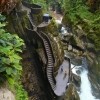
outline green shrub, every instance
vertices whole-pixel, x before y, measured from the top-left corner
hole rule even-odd
[[[21,47],[23,44],[24,46],[23,40],[21,39],[16,35],[15,34],[13,35],[9,33],[4,30],[5,23],[1,23],[0,21],[0,77],[2,74],[2,79],[3,77],[7,78],[10,77],[14,77],[18,72],[19,74],[22,69],[21,65],[20,64],[21,57],[17,54],[21,52],[22,52]],[[2,17],[1,14],[0,17]],[[1,79],[0,81],[2,81]]]
[[[1,83],[3,84],[6,80],[8,84],[11,91],[13,91],[14,95],[15,93],[16,100],[28,100],[27,92],[23,89],[23,87],[21,83],[20,76],[21,76],[22,68],[20,61],[22,59],[19,55],[22,51],[22,47],[24,44],[23,40],[20,38],[15,34],[11,34],[6,31],[5,31],[4,27],[6,24],[4,20],[5,20],[5,17],[0,14],[0,85]]]
[[[90,12],[89,7],[87,6],[85,1],[81,0],[63,0],[62,6],[64,10],[65,14],[63,21],[65,21],[65,23],[67,18],[68,19],[67,24],[66,22],[67,25],[69,20],[70,21],[69,23],[73,25],[73,27],[77,25],[78,25],[82,26],[82,30],[83,28],[85,35],[86,33],[87,38],[93,41],[95,46],[95,50],[98,51],[100,50],[100,22],[99,24],[100,20],[100,11],[93,12],[95,13]]]

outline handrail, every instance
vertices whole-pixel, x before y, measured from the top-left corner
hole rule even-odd
[[[42,40],[42,42],[44,44],[44,47],[45,49],[44,50],[45,50],[45,53],[47,58],[47,77],[49,81],[51,79],[53,83],[52,83],[53,85],[50,84],[53,90],[55,89],[53,88],[56,85],[56,82],[53,74],[54,63],[52,62],[51,63],[53,63],[52,67],[51,67],[51,74],[49,73],[48,72],[50,69],[48,70],[48,67],[49,67],[49,61],[51,60],[49,58],[50,58],[50,55],[49,55],[46,53],[46,45],[45,45],[44,38],[41,36],[41,34],[38,33],[39,32],[33,31],[33,30],[26,28],[28,31],[32,31],[32,33],[31,32],[27,32],[29,33],[32,34],[33,32],[36,33],[36,35],[38,35],[38,38]],[[50,79],[48,78],[48,74],[50,74],[50,76],[51,78]],[[49,43],[48,44],[49,45]],[[48,41],[47,41],[48,42]],[[51,51],[51,50],[50,51]],[[50,52],[51,53],[51,52]],[[53,85],[54,85],[54,86]]]
[[[71,62],[69,58],[67,57],[63,58],[69,62],[69,77],[68,82],[70,82],[71,72]]]
[[[53,53],[52,48],[49,37],[44,33],[41,31],[42,34],[41,35],[48,41],[51,52],[52,53],[53,63],[55,63],[55,58]]]
[[[45,39],[47,41],[48,45],[46,44],[45,46],[45,43],[44,41],[45,50],[48,49],[50,50],[48,55],[48,52],[47,55],[48,62],[47,67],[47,77],[49,82],[51,86],[53,91],[55,90],[56,85],[56,81],[53,73],[54,73],[53,69],[54,71],[54,64],[55,60],[54,62],[55,58],[54,60],[53,56],[54,58],[53,53],[51,46],[49,38],[44,34],[46,33],[40,32],[38,34],[40,33],[41,36],[43,36],[43,41]],[[52,63],[51,64],[51,65],[48,64]],[[52,60],[51,58],[52,56]],[[46,46],[47,45],[47,48]],[[50,56],[50,54],[51,54],[51,55]]]
[[[43,37],[41,37],[41,34],[38,33],[38,32],[34,31],[33,32],[35,32],[39,36],[39,38],[41,38],[43,44],[44,44],[44,47],[45,49],[44,49],[46,54],[47,60],[48,63],[47,63],[47,70],[48,70],[48,67],[49,65],[48,64],[49,64],[49,55],[46,53],[46,46],[45,46],[45,43]],[[48,76],[48,74],[51,76],[51,78],[54,85],[56,85],[56,82],[53,74],[53,68],[55,67],[53,65],[51,69],[52,69],[51,75],[50,73],[47,73],[47,76]],[[53,86],[50,84],[53,90]],[[32,31],[32,30],[30,29]],[[47,72],[49,72],[47,71]],[[49,80],[49,79],[48,79]]]
[[[35,24],[33,22],[33,18],[31,13],[30,12],[28,16],[29,16],[30,23],[32,24],[33,28],[33,29],[37,28]]]
[[[32,40],[34,36],[38,37],[41,41],[42,42],[45,53],[45,55],[47,59],[47,66],[46,71],[48,80],[52,90],[54,91],[52,92],[54,92],[56,85],[56,81],[53,73],[54,73],[53,69],[54,69],[55,58],[53,52],[49,37],[43,32],[42,31],[38,32],[32,29],[30,29],[26,28],[26,29],[28,32],[26,33],[29,33],[25,35],[27,35],[29,40],[32,41]],[[34,26],[31,15],[32,13],[29,13],[28,18],[29,18],[29,22],[30,22],[32,27],[34,28]],[[25,6],[31,9],[31,12],[32,12],[33,7],[32,9],[32,4],[30,4],[27,3],[23,5],[27,5]],[[70,67],[69,69],[69,77],[70,75]],[[70,64],[70,60],[69,58],[69,62]],[[55,93],[54,94],[57,96]]]

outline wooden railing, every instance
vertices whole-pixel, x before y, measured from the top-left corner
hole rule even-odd
[[[49,37],[43,32],[41,31],[37,32],[39,31],[34,30],[34,24],[32,20],[32,17],[29,15],[29,20],[33,28],[31,29],[26,28],[26,29],[28,32],[27,31],[28,34],[27,35],[30,41],[31,39],[32,41],[32,37],[33,39],[35,35],[41,42],[42,42],[45,53],[45,55],[47,59],[47,66],[46,70],[47,78],[53,91],[53,93],[56,87],[56,81],[54,75],[54,67],[55,59],[52,48]],[[23,5],[31,9],[31,13],[30,14],[32,14],[32,10],[34,9],[38,9],[36,8],[41,9],[41,7],[30,4],[23,2]],[[71,73],[70,74],[70,70],[71,68],[69,68],[69,77]],[[70,59],[67,59],[69,62],[70,64]],[[71,67],[71,65],[69,66],[70,67]],[[70,80],[70,77],[69,78]]]
[[[52,49],[51,43],[49,37],[45,34],[47,33],[45,33],[41,31],[42,32],[40,32],[42,36],[46,39],[48,43],[52,54],[53,62],[54,63],[55,63],[55,59]]]
[[[47,68],[46,69],[47,77],[53,91],[55,89],[56,83],[53,72],[54,65],[54,61],[52,55],[53,55],[51,49],[49,48],[51,47],[49,42],[48,44],[49,39],[48,42],[45,38],[47,37],[44,35],[45,37],[44,39],[42,35],[43,34],[45,33],[39,33],[30,29],[26,28],[26,30],[28,34],[27,35],[30,41],[32,41],[32,39],[35,35],[42,43],[45,51],[45,53],[47,60]]]

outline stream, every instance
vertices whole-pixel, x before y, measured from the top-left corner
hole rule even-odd
[[[82,65],[81,66],[76,66],[74,67],[74,65],[73,64],[71,64],[71,67],[73,68],[72,71],[73,73],[81,77],[81,86],[80,86],[80,91],[78,91],[80,97],[80,100],[100,100],[95,98],[97,98],[92,95],[92,89],[91,89],[91,84],[88,78],[88,68],[87,68],[87,63],[85,58],[82,58],[83,60],[82,60]],[[74,67],[74,68],[73,67]]]
[[[80,100],[100,100],[100,99],[95,99],[97,98],[92,95],[92,91],[91,84],[88,78],[88,67],[87,63],[86,58],[82,58],[82,65],[78,66],[76,66],[72,64],[71,63],[71,68],[73,68],[72,71],[73,73],[81,77],[81,81],[80,92],[78,89],[77,91],[80,97]],[[61,36],[63,36],[67,34],[68,34],[68,30],[65,29],[67,28],[62,27],[61,30]],[[61,23],[62,19],[61,17],[61,20],[56,19],[56,23],[59,24],[63,24]]]

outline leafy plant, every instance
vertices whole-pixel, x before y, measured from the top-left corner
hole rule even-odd
[[[21,48],[24,43],[22,39],[21,39],[16,35],[15,34],[13,35],[9,33],[4,30],[4,26],[7,24],[3,23],[0,22],[0,77],[2,74],[2,78],[5,77],[3,78],[13,77],[22,71],[22,68],[20,62],[21,58],[18,54],[23,51],[21,49]],[[0,15],[0,19],[1,19],[5,20],[2,18],[4,16]],[[1,79],[0,81],[2,81]]]
[[[1,15],[0,16],[0,83],[2,83],[6,81],[9,83],[9,87],[12,92],[13,90],[14,95],[15,93],[16,100],[28,100],[27,92],[24,90],[22,85],[21,82],[20,78],[22,70],[22,67],[20,62],[21,58],[19,55],[22,51],[22,47],[24,44],[23,40],[20,38],[15,34],[10,34],[9,32],[5,31],[4,26],[7,24],[3,22],[5,22],[5,17]]]
[[[8,79],[10,83],[9,85],[11,92],[12,90],[15,95],[15,99],[18,100],[28,100],[28,95],[24,88],[23,89],[23,85],[21,83],[20,79],[18,79],[19,76],[15,77],[13,79],[11,78]]]
[[[62,6],[64,10],[65,14],[63,21],[64,19],[66,23],[66,21],[67,18],[69,21],[67,21],[68,23],[72,23],[70,24],[74,26],[73,27],[77,25],[80,25],[84,31],[88,39],[92,40],[95,46],[95,50],[98,51],[100,50],[100,37],[99,39],[100,33],[100,23],[99,25],[100,17],[100,11],[98,11],[98,10],[94,12],[94,13],[90,11],[90,8],[86,5],[86,1],[80,0],[63,0]]]

